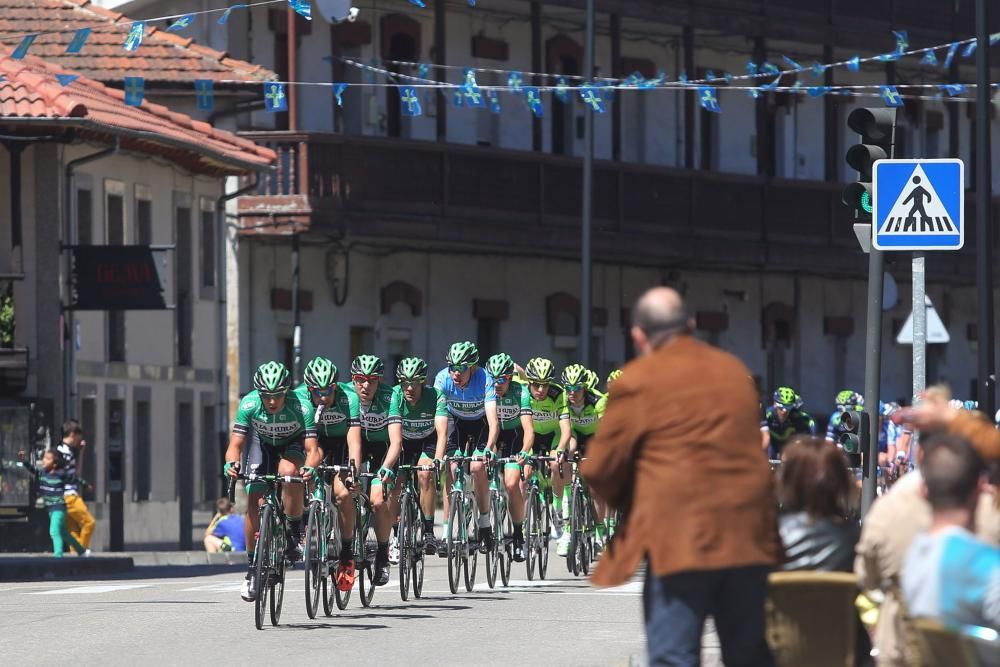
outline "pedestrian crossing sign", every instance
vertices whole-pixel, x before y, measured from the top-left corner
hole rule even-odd
[[[872,186],[873,196],[873,246],[879,250],[890,251],[957,250],[964,245],[964,163],[959,159],[892,159],[877,161],[874,166]]]

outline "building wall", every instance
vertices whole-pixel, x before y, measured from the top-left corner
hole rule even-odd
[[[553,337],[546,332],[546,297],[558,293],[580,294],[577,262],[489,255],[458,255],[422,252],[350,251],[349,286],[343,305],[336,306],[326,272],[328,253],[338,254],[333,247],[304,245],[301,260],[301,288],[311,292],[313,309],[302,313],[303,364],[316,355],[330,356],[346,379],[350,362],[352,327],[371,327],[371,345],[363,350],[389,359],[394,355],[422,355],[435,370],[442,367],[447,348],[454,340],[477,340],[477,322],[473,314],[473,299],[501,299],[509,303],[509,317],[499,324],[499,348],[482,352],[506,351],[521,363],[536,355],[549,356],[560,365],[575,362],[576,337]],[[795,386],[818,414],[829,413],[835,393],[846,386],[862,391],[867,286],[862,281],[834,280],[777,273],[749,274],[695,271],[671,271],[599,264],[594,268],[594,306],[607,309],[607,326],[594,327],[596,364],[603,374],[627,361],[626,329],[620,316],[647,287],[670,283],[684,292],[690,312],[727,312],[729,328],[717,333],[699,331],[700,336],[740,357],[759,380],[764,394],[785,383]],[[290,289],[290,251],[286,246],[242,239],[240,245],[240,376],[247,379],[263,361],[286,358],[282,340],[291,337],[292,313],[270,308],[271,289]],[[929,381],[949,381],[957,397],[968,397],[975,374],[976,351],[967,338],[968,323],[975,321],[975,289],[956,288],[937,283],[931,275],[927,291],[948,326],[953,342],[930,348]],[[911,347],[896,345],[895,337],[910,311],[910,286],[900,283],[898,302],[884,314],[882,394],[887,400],[911,396]],[[784,352],[770,353],[770,340],[765,338],[763,311],[771,303],[782,303],[795,310],[790,343]],[[422,291],[421,314],[415,315],[401,302],[382,313],[380,289],[396,281],[403,281]],[[824,333],[824,318],[851,317],[854,332],[842,342]],[[244,381],[241,392],[250,390]]]

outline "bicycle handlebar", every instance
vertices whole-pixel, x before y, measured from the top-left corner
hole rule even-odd
[[[300,476],[260,475],[252,473],[244,474],[241,473],[229,478],[229,487],[227,491],[227,497],[230,502],[234,502],[235,498],[235,493],[236,481],[242,481],[246,482],[261,481],[271,484],[278,484],[282,483],[295,484],[305,484],[306,480]]]

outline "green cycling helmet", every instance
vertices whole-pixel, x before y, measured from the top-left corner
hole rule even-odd
[[[304,382],[308,387],[319,388],[325,388],[334,384],[338,378],[338,369],[329,359],[322,357],[314,357],[307,365],[304,371]]]
[[[282,363],[275,361],[270,361],[259,366],[253,378],[253,386],[258,392],[267,393],[280,393],[288,390],[290,386],[290,374],[286,366]]]
[[[489,358],[486,365],[487,371],[496,378],[504,376],[513,375],[515,368],[514,360],[506,353],[498,353]]]
[[[446,357],[446,363],[450,366],[455,366],[465,364],[471,366],[479,363],[479,352],[477,347],[474,343],[467,341],[453,343]]]
[[[606,383],[609,388],[611,384],[622,376],[622,369],[615,369],[609,373],[607,378]]]
[[[525,368],[525,376],[529,381],[539,383],[551,383],[554,378],[554,365],[550,360],[541,357],[537,357],[529,360]]]
[[[852,390],[843,390],[836,395],[836,406],[848,409],[853,409],[857,410],[864,406],[864,398],[859,393]]]
[[[586,379],[585,383],[588,388],[592,390],[596,390],[599,384],[599,377],[596,372],[590,369],[586,369]]]
[[[376,376],[381,377],[384,373],[384,364],[378,356],[364,354],[357,357],[352,361],[351,368],[351,375],[355,375]]]
[[[780,387],[774,392],[773,399],[776,404],[783,407],[788,410],[798,409],[801,405],[801,399],[795,391],[789,387]]]
[[[409,357],[401,360],[396,369],[396,377],[399,382],[408,381],[422,381],[426,379],[428,372],[428,365],[424,360],[418,357]]]
[[[564,369],[561,376],[561,382],[565,385],[576,385],[581,384],[587,386],[589,378],[587,368],[580,364],[573,364]]]

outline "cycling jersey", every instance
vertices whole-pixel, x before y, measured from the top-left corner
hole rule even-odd
[[[551,384],[546,395],[541,400],[537,400],[530,394],[530,390],[526,385],[525,387],[530,399],[530,405],[532,412],[533,428],[536,435],[549,435],[558,433],[560,429],[559,422],[570,418],[567,405],[566,394],[558,384]]]
[[[412,407],[404,398],[402,385],[397,385],[393,390],[393,402],[398,405],[403,427],[403,438],[410,441],[423,440],[435,436],[435,417],[448,417],[447,404],[443,394],[436,388],[424,386],[420,399]]]
[[[363,439],[367,443],[388,443],[389,439],[388,430],[388,425],[401,422],[400,408],[392,387],[388,386],[383,380],[379,385],[371,404],[367,406],[363,403],[355,390],[353,383],[340,383],[339,386],[347,393],[353,394],[358,400]]]
[[[355,393],[348,392],[338,385],[334,385],[335,393],[333,404],[324,408],[316,425],[317,431],[320,436],[327,438],[340,438],[345,437],[349,428],[360,425],[359,399]],[[303,384],[294,390],[299,399],[304,405],[313,406],[314,417],[317,407],[313,403],[311,393],[307,385]]]
[[[486,404],[496,402],[494,379],[491,374],[481,367],[476,367],[470,378],[468,385],[464,388],[459,387],[452,378],[448,368],[442,369],[435,378],[434,387],[444,394],[450,414],[458,420],[478,420],[485,417],[486,409]]]
[[[303,403],[294,391],[287,394],[282,409],[276,414],[272,415],[267,412],[257,390],[253,390],[242,399],[233,426],[233,432],[244,435],[254,432],[263,444],[272,447],[282,447],[304,438],[317,437],[317,432],[313,419],[314,413],[310,402]]]
[[[603,395],[588,389],[585,391],[583,405],[579,407],[568,405],[573,435],[589,437],[596,432],[600,420],[603,416],[606,401],[602,401]]]
[[[507,392],[503,397],[497,396],[497,408],[499,422],[503,431],[518,429],[521,425],[521,415],[533,415],[530,393],[527,386],[512,381]]]
[[[780,421],[776,409],[772,406],[765,410],[764,418],[761,423],[761,431],[769,431],[770,437],[769,457],[773,459],[779,458],[781,450],[794,435],[816,435],[817,428],[814,420],[806,411],[796,410],[788,412],[785,421]]]

